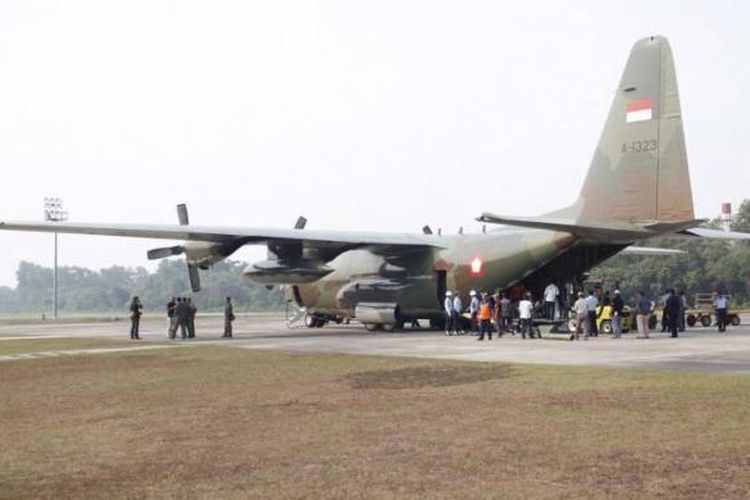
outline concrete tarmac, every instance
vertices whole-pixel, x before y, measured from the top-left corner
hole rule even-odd
[[[726,335],[718,333],[715,328],[690,328],[676,339],[669,338],[667,334],[652,333],[652,339],[638,339],[634,333],[624,334],[620,340],[602,336],[585,341],[523,340],[517,335],[481,342],[472,336],[449,337],[438,331],[410,329],[398,333],[368,332],[360,325],[328,325],[322,328],[310,329],[304,327],[288,328],[282,316],[274,314],[240,315],[234,325],[234,339],[220,339],[223,319],[215,315],[200,315],[196,323],[197,339],[188,340],[168,340],[166,332],[166,318],[143,318],[141,326],[142,341],[133,341],[134,346],[159,345],[221,345],[241,348],[324,353],[339,353],[518,363],[678,370],[750,374],[750,317],[743,317],[743,325],[729,328]],[[3,338],[129,338],[129,323],[123,320],[114,322],[56,323],[52,321],[26,325],[0,325],[0,354]]]

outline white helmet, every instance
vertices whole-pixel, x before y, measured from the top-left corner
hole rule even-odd
[[[446,291],[445,295],[448,296],[446,297],[452,296],[452,292],[450,291]]]
[[[476,295],[476,291],[475,290],[471,290],[470,292],[470,296],[474,296]]]

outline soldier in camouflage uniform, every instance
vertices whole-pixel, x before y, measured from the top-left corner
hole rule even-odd
[[[197,308],[193,302],[191,298],[187,298],[187,322],[188,338],[195,338],[195,317],[197,313]]]
[[[231,301],[231,297],[226,297],[224,312],[224,332],[223,337],[228,338],[232,338],[232,323],[235,319],[235,316],[233,312],[233,306]]]

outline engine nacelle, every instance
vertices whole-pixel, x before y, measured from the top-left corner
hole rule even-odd
[[[184,245],[184,251],[187,262],[192,265],[205,269],[214,264],[222,260],[232,253],[236,249],[232,248],[230,252],[224,243],[220,243],[197,241],[187,241]]]
[[[397,304],[393,303],[361,302],[355,306],[355,318],[362,323],[367,324],[394,324],[398,321],[399,309]]]

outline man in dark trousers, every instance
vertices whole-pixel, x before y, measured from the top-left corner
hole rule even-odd
[[[181,339],[186,339],[188,332],[187,328],[188,322],[188,307],[186,298],[178,298],[175,312],[177,317],[177,322],[180,328],[181,334]]]
[[[187,324],[188,334],[188,338],[195,338],[195,317],[197,313],[197,308],[194,304],[191,298],[187,298],[187,309],[188,317]]]
[[[143,306],[140,301],[138,296],[134,296],[129,307],[130,313],[131,322],[130,337],[132,339],[140,339],[139,334],[139,328],[140,318],[142,314],[142,310]]]
[[[614,296],[612,300],[612,320],[613,332],[612,334],[613,338],[620,338],[622,333],[622,325],[624,306],[624,301],[622,297],[619,289],[614,291]]]
[[[716,315],[716,321],[719,332],[726,332],[726,327],[728,323],[728,317],[727,313],[728,307],[728,297],[722,292],[724,291],[719,291],[714,298],[713,304]]]
[[[176,330],[176,318],[175,314],[176,306],[176,301],[175,297],[171,297],[166,307],[167,311],[167,316],[169,321],[168,332],[168,336],[171,340],[175,338]]]
[[[666,316],[667,327],[671,334],[671,337],[675,338],[678,337],[679,316],[681,308],[682,307],[680,298],[676,294],[673,288],[668,291],[669,294],[665,303],[664,312]]]
[[[235,316],[233,312],[233,307],[231,297],[226,297],[224,313],[224,332],[223,337],[228,338],[232,338],[232,323],[235,319]]]

